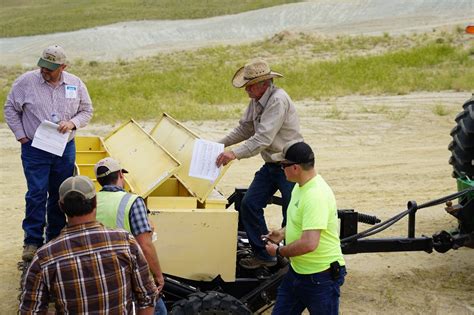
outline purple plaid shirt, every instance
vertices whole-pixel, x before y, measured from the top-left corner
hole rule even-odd
[[[52,121],[52,114],[56,114],[60,121],[72,121],[77,128],[83,127],[88,123],[92,116],[93,109],[91,100],[85,85],[78,77],[63,70],[59,85],[54,87],[46,82],[41,75],[39,69],[24,73],[15,81],[6,101],[4,108],[5,121],[13,132],[17,140],[26,137],[32,140],[39,125],[45,120]],[[66,89],[72,89],[77,92],[66,95]],[[74,136],[74,130],[70,136],[70,141]]]

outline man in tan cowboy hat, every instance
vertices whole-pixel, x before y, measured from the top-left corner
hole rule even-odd
[[[272,158],[272,154],[281,153],[285,145],[291,141],[304,141],[300,132],[299,119],[294,105],[286,91],[273,85],[273,78],[283,77],[280,73],[272,71],[266,61],[258,59],[250,62],[236,72],[232,80],[233,86],[237,88],[244,87],[251,100],[237,127],[219,142],[227,146],[243,142],[239,145],[219,155],[216,162],[218,166],[225,165],[235,159],[249,158],[260,153],[265,163],[256,174],[242,201],[240,211],[240,219],[246,232],[254,253],[252,257],[240,260],[241,266],[248,269],[254,269],[264,266],[272,266],[276,264],[276,258],[269,255],[265,249],[265,245],[261,239],[261,235],[267,235],[268,231],[263,210],[269,199],[278,189],[281,193],[283,202],[282,211],[283,219],[282,226],[286,226],[286,212],[294,184],[287,181],[285,175],[278,162]]]

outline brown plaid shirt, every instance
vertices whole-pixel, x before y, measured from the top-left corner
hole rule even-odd
[[[56,312],[62,314],[131,314],[133,308],[132,301],[133,299],[139,308],[153,307],[158,294],[156,286],[150,276],[147,263],[139,246],[131,234],[121,230],[109,230],[96,221],[64,228],[58,237],[39,249],[30,266],[24,281],[20,307],[20,314],[29,314],[47,311],[49,301],[55,301]]]

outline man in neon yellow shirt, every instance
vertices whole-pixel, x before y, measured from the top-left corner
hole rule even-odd
[[[336,201],[332,190],[314,168],[315,161],[313,152],[309,145],[303,142],[294,142],[288,144],[281,154],[275,154],[275,159],[279,161],[288,181],[296,183],[292,192],[290,203],[288,207],[286,228],[273,231],[261,237],[267,240],[266,250],[270,255],[290,258],[290,267],[278,290],[277,299],[272,314],[301,314],[306,307],[311,314],[338,314],[339,305],[340,287],[343,283],[346,272],[345,264],[340,245]],[[277,245],[285,238],[286,246]]]

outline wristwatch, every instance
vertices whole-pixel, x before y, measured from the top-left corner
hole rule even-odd
[[[278,256],[283,257],[280,253],[280,246],[278,246],[276,250],[276,254],[277,258]]]

